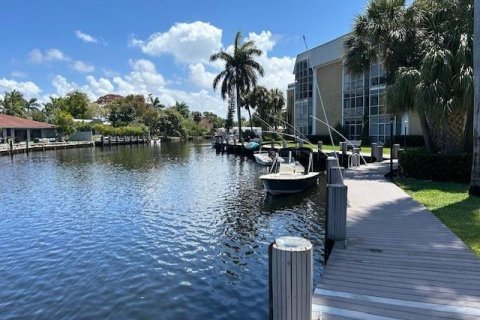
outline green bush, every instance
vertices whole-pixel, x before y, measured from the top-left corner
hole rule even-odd
[[[92,130],[92,126],[91,123],[81,122],[77,122],[76,124],[75,122],[75,127],[76,131],[90,131]]]
[[[439,181],[446,181],[468,183],[470,178],[472,163],[472,155],[464,153],[460,154],[432,154],[425,151],[404,151],[399,153],[399,162],[401,171],[405,177],[410,177],[419,179]]]

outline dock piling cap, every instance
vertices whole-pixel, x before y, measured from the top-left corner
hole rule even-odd
[[[310,241],[306,239],[299,237],[288,236],[284,236],[276,239],[273,245],[274,248],[279,250],[286,251],[307,251],[311,249],[312,249],[312,245]]]

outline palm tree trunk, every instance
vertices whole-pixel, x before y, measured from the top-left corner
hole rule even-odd
[[[249,116],[249,119],[251,131],[253,134],[253,125],[251,116],[251,112],[250,108],[247,108]]]
[[[469,189],[469,194],[475,196],[480,197],[480,0],[475,0],[474,5],[474,48],[473,52],[474,66],[474,115],[473,136],[474,136],[472,169],[470,186]]]
[[[432,152],[432,143],[430,133],[428,126],[428,124],[426,118],[424,114],[419,114],[420,123],[421,127],[422,135],[424,140],[425,146],[428,152]]]
[[[243,143],[243,137],[241,127],[241,117],[240,106],[241,102],[240,93],[240,89],[237,84],[236,87],[236,96],[237,112],[238,126],[239,142]]]

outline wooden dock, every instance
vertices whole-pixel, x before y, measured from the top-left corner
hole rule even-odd
[[[46,151],[51,150],[70,149],[75,148],[94,147],[94,141],[80,141],[78,142],[62,142],[40,143],[30,143],[28,147],[28,152]],[[0,145],[0,156],[10,155],[15,154],[27,153],[27,146],[25,142],[20,144],[13,144],[13,151],[8,144],[4,144]]]
[[[346,176],[345,183],[348,187],[349,206],[347,212],[347,246],[336,242],[320,280],[316,287],[313,300],[313,319],[366,319],[370,320],[405,319],[480,319],[480,259],[473,254],[460,239],[456,236],[431,213],[383,176],[389,170],[388,163],[371,164],[349,172]]]

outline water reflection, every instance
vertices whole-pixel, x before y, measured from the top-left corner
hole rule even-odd
[[[208,145],[171,143],[158,146],[126,146],[85,149],[60,150],[49,152],[0,158],[1,181],[0,232],[0,309],[6,318],[69,318],[76,317],[99,318],[158,318],[159,314],[168,319],[186,318],[213,319],[262,319],[268,316],[268,246],[275,238],[285,235],[299,235],[310,239],[315,245],[315,272],[318,277],[323,259],[324,216],[322,188],[309,190],[305,195],[293,195],[286,197],[266,198],[258,177],[266,170],[247,158],[226,154],[218,155]]]

